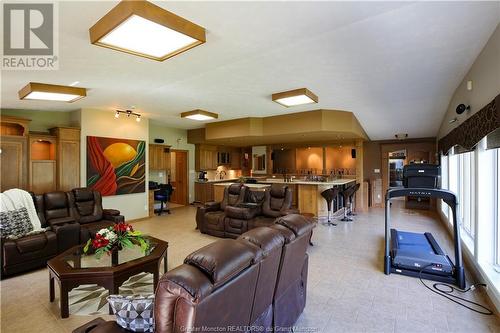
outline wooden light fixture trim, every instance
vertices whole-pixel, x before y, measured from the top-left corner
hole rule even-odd
[[[314,103],[318,103],[318,96],[316,95],[306,88],[298,88],[300,89],[296,89],[288,91],[272,94],[272,100],[286,107],[293,107],[291,106],[287,106],[276,101],[278,100],[286,98],[304,95],[310,98]]]
[[[181,118],[185,118],[189,116],[196,115],[201,115],[213,118],[214,119],[218,119],[218,114],[203,110],[199,109],[194,110],[181,113]]]
[[[53,93],[60,94],[79,95],[74,99],[66,102],[73,102],[78,100],[86,96],[86,88],[75,87],[71,86],[56,85],[43,83],[31,82],[18,91],[18,95],[21,100],[25,99],[30,93],[35,92]]]
[[[92,44],[143,57],[159,61],[163,61],[206,42],[206,32],[204,28],[193,23],[145,0],[124,0],[112,9],[89,29],[91,45]],[[188,36],[196,40],[196,42],[174,51],[162,57],[158,57],[99,42],[100,40],[133,15],[138,16]]]

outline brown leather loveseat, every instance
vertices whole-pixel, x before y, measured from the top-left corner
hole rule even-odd
[[[50,230],[34,235],[30,235],[16,239],[1,239],[1,257],[2,276],[12,275],[46,265],[47,260],[66,250],[71,247],[85,242],[101,228],[107,227],[124,220],[123,216],[116,210],[103,209],[101,196],[99,192],[84,188],[80,188],[67,192],[57,191],[48,193],[33,195],[36,210],[42,227],[46,228],[50,226]]]
[[[233,330],[250,331],[252,327],[260,332],[279,331],[289,331],[304,309],[306,301],[308,258],[306,251],[314,225],[301,215],[293,214],[276,219],[276,224],[269,227],[259,227],[245,233],[235,240],[231,239],[220,240],[198,250],[186,257],[184,264],[166,273],[161,279],[155,293],[155,333],[186,332],[225,331]],[[74,333],[107,333],[128,332],[113,321],[101,323],[90,323],[75,330]]]

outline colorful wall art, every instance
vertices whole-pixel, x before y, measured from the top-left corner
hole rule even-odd
[[[87,136],[87,187],[91,188],[98,191],[104,196],[118,195],[145,192],[145,176],[146,166],[145,161],[146,149],[146,145],[145,141],[90,136]]]

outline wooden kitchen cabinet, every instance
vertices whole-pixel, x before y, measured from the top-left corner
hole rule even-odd
[[[195,182],[195,202],[198,202],[204,204],[207,202],[215,200],[214,199],[214,187],[212,183],[208,183],[208,182],[204,183],[200,182]]]
[[[57,189],[56,150],[56,137],[44,134],[34,133],[30,133],[29,138],[29,189],[36,194],[51,192],[55,191]]]
[[[68,191],[74,188],[80,187],[80,128],[64,127],[57,127],[49,129],[50,134],[56,137],[56,151],[55,155],[56,163],[56,177],[57,189],[60,191]]]
[[[234,170],[241,169],[241,149],[239,148],[233,148],[231,151],[230,162],[231,160],[230,167],[230,168]]]
[[[149,170],[169,170],[171,166],[170,165],[170,146],[153,144],[149,144]]]
[[[2,192],[6,190],[14,188],[27,189],[28,167],[28,150],[27,146],[29,119],[6,116],[1,116],[0,159],[0,188]]]
[[[196,145],[195,152],[195,167],[196,171],[207,170],[216,170],[218,165],[217,162],[217,146],[205,145]]]

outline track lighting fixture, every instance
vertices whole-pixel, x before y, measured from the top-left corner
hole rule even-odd
[[[127,118],[130,118],[131,115],[136,117],[136,121],[139,122],[141,121],[141,115],[137,113],[135,113],[131,110],[116,110],[115,117],[115,118],[119,118],[120,116],[120,114],[125,114]]]

